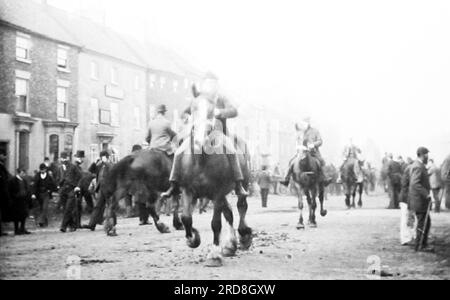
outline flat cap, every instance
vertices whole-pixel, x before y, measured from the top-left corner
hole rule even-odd
[[[419,147],[421,148],[418,148],[417,152],[417,156],[419,156],[427,154],[430,152],[427,148],[423,147]]]

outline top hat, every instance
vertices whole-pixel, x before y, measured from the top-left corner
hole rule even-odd
[[[100,157],[105,157],[109,158],[110,157],[110,153],[106,150],[105,150],[100,153]]]
[[[85,153],[84,151],[80,151],[80,150],[76,152],[75,157],[80,158],[85,158]]]

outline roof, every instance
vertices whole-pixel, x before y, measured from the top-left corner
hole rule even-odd
[[[0,0],[0,20],[5,23],[36,33],[50,39],[57,40],[61,42],[73,45],[79,45],[79,42],[46,13],[46,7],[33,1],[21,0]]]
[[[68,44],[77,46],[89,51],[121,60],[138,66],[175,74],[181,76],[200,76],[201,72],[196,69],[183,58],[172,50],[149,42],[142,43],[128,36],[116,32],[109,28],[77,14],[72,14],[60,9],[46,4],[42,4],[29,0],[0,0],[0,19],[6,23],[46,37],[55,40]]]

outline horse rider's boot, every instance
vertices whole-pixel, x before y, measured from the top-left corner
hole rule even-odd
[[[236,183],[235,192],[237,196],[249,196],[249,195],[248,191],[246,191],[242,184],[242,181],[237,181]]]
[[[293,171],[293,167],[292,164],[289,168],[288,172],[284,179],[285,180],[280,181],[280,185],[281,184],[287,187],[288,186],[289,186],[291,175],[292,177]]]
[[[170,184],[170,189],[165,192],[161,194],[161,198],[166,199],[174,195],[179,188],[178,189],[178,185],[176,181],[171,181]]]

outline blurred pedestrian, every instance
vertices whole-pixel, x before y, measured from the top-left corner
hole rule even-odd
[[[389,189],[390,202],[388,208],[389,209],[399,209],[399,196],[401,189],[402,166],[399,161],[393,160],[393,155],[389,153],[388,157],[387,174]]]
[[[270,171],[268,171],[268,167],[263,165],[262,170],[258,175],[257,178],[257,182],[260,188],[261,198],[262,202],[262,206],[263,208],[267,208],[268,197],[269,193],[272,183]]]
[[[441,178],[443,181],[443,185],[444,191],[443,191],[445,198],[445,205],[447,209],[450,209],[450,155],[448,156],[447,156],[443,163],[441,167]]]
[[[401,186],[400,201],[401,218],[400,219],[400,240],[402,245],[411,245],[411,244],[415,238],[415,216],[413,211],[411,211],[409,204],[409,197],[410,175],[412,164],[412,160],[406,166],[402,176]]]
[[[2,222],[8,221],[7,215],[9,211],[11,204],[11,199],[8,186],[9,186],[10,179],[12,176],[8,171],[6,165],[6,152],[2,151],[0,154],[0,196],[1,194],[0,201],[0,236],[5,235],[5,234],[2,230]]]
[[[442,187],[441,170],[435,164],[433,159],[429,160],[428,168],[428,172],[430,179],[430,184],[432,192],[432,194],[434,202],[434,208],[436,213],[440,213],[441,203],[441,194],[440,194]]]
[[[279,195],[279,182],[282,178],[281,179],[282,174],[280,169],[280,165],[278,164],[277,164],[274,169],[273,174],[273,185],[274,193],[275,195]]]
[[[11,197],[12,201],[11,212],[11,220],[14,224],[15,235],[23,235],[30,234],[30,232],[26,230],[26,219],[28,218],[29,210],[31,206],[31,195],[30,186],[26,179],[26,170],[19,168],[15,176],[10,179],[9,188],[9,193]]]
[[[56,189],[56,184],[52,175],[48,169],[47,165],[43,163],[39,168],[39,173],[35,175],[33,189],[32,200],[37,201],[38,209],[38,215],[36,221],[39,227],[47,227],[49,223],[48,217],[48,213],[49,203],[52,198],[52,194]]]
[[[417,219],[416,242],[416,250],[431,250],[428,246],[428,236],[431,225],[431,219],[429,214],[431,198],[430,193],[431,188],[430,185],[428,172],[426,168],[428,161],[428,157],[429,149],[422,147],[420,147],[417,152],[418,159],[412,164],[410,174],[409,198],[411,209],[415,212]]]

